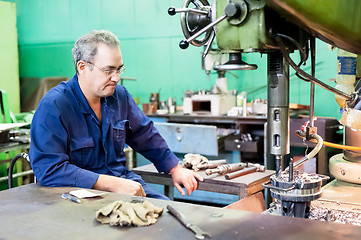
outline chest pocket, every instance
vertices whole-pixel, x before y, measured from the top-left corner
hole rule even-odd
[[[117,155],[122,153],[125,145],[126,135],[127,131],[131,129],[129,125],[129,121],[127,120],[121,120],[123,121],[119,121],[112,124],[112,137],[114,141],[114,146],[116,150]]]
[[[70,144],[70,161],[74,164],[80,167],[86,167],[91,168],[94,163],[93,154],[94,147],[94,143],[93,139],[89,137],[87,138],[83,137],[85,138],[81,138],[71,139]]]

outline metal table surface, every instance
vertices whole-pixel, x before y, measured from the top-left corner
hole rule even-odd
[[[203,182],[199,182],[198,190],[236,195],[238,195],[240,199],[244,198],[262,190],[263,190],[262,184],[267,182],[270,180],[270,176],[276,172],[272,170],[267,170],[264,172],[256,172],[252,173],[239,177],[229,180],[225,179],[224,175],[215,174],[208,176],[202,171],[196,172],[205,179]],[[156,184],[160,184],[165,186],[165,195],[172,199],[174,194],[174,185],[171,177],[169,174],[159,173],[156,169],[153,164],[148,164],[150,165],[146,165],[132,169],[133,172],[141,176],[145,182],[150,183]]]
[[[77,188],[63,188],[42,187],[37,184],[30,184],[0,192],[0,239],[5,240],[30,239],[50,239],[54,240],[61,239],[138,239],[194,239],[194,235],[180,224],[175,218],[165,211],[155,224],[147,227],[113,227],[106,224],[102,225],[95,220],[95,214],[98,209],[116,200],[131,201],[135,196],[107,193],[95,199],[83,199],[81,204],[77,204],[69,200],[65,200],[60,197],[61,193],[68,192]],[[309,220],[259,214],[234,210],[161,200],[147,199],[157,206],[164,207],[170,204],[192,220],[194,224],[199,225],[202,229],[211,233],[213,239],[249,239],[276,240],[313,239],[324,240],[339,239],[358,239],[361,234],[361,227]]]

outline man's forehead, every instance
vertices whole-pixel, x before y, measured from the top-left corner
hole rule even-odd
[[[95,56],[94,57],[94,62],[101,62],[103,66],[117,68],[122,66],[123,64],[122,56],[121,51],[119,46],[117,47],[110,47],[104,44],[99,44],[97,48],[97,52]]]

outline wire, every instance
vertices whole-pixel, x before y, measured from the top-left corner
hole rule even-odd
[[[346,150],[357,151],[361,151],[361,147],[357,147],[353,146],[343,145],[334,143],[326,142],[328,141],[323,141],[323,145],[329,147],[340,149]],[[309,140],[314,143],[316,143],[318,142],[314,139]],[[302,138],[306,138],[300,135],[296,132],[297,136],[301,137]]]
[[[347,99],[348,100],[353,100],[353,96],[349,94],[347,94],[333,87],[326,84],[314,77],[310,75],[297,66],[295,62],[290,58],[288,51],[287,51],[283,42],[281,39],[281,37],[276,34],[274,38],[277,43],[280,47],[282,53],[287,62],[291,65],[294,70],[299,74],[323,88],[334,93],[339,95]]]
[[[317,144],[315,148],[307,155],[302,158],[293,164],[293,169],[303,164],[315,156],[321,149],[323,144],[323,140],[319,135],[315,134],[311,134],[310,137],[317,140]],[[287,167],[286,171],[288,169]],[[301,132],[300,130],[299,132]],[[304,133],[303,131],[302,133]]]

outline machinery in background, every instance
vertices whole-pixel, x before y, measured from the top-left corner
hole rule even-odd
[[[185,0],[182,8],[169,7],[168,13],[172,16],[180,12],[181,25],[185,38],[179,43],[180,48],[185,49],[191,44],[195,46],[206,45],[203,57],[207,56],[215,38],[221,54],[229,54],[229,60],[223,64],[214,66],[213,69],[218,71],[239,70],[254,70],[258,66],[242,62],[242,54],[252,52],[267,53],[268,68],[267,70],[268,86],[267,113],[267,167],[276,170],[276,174],[272,179],[270,187],[272,196],[280,202],[282,215],[300,217],[307,217],[310,210],[310,201],[320,198],[322,182],[328,178],[322,175],[298,174],[294,169],[316,155],[321,148],[323,142],[314,126],[314,98],[315,84],[334,93],[344,99],[346,108],[352,108],[357,104],[359,97],[357,93],[346,92],[330,86],[315,78],[315,37],[335,46],[361,55],[361,33],[360,18],[361,2],[356,0],[348,1],[348,5],[334,1],[316,1],[276,0],[214,0],[212,5],[206,0]],[[299,78],[311,84],[310,99],[310,113],[309,124],[299,134],[309,140],[315,139],[318,143],[313,151],[297,162],[290,162],[289,168],[285,170],[283,164],[283,157],[290,153],[289,96],[289,66],[295,69],[296,74]],[[311,74],[304,71],[299,67],[306,62],[309,57],[311,61]],[[290,54],[297,50],[300,55],[300,62],[296,63],[290,58]]]
[[[188,114],[207,115],[218,116],[227,114],[230,109],[236,105],[236,97],[232,91],[228,90],[227,78],[225,77],[226,71],[224,70],[217,70],[218,77],[215,84],[210,91],[199,91],[196,93],[189,91],[186,92],[183,101],[183,113]],[[207,55],[202,58],[202,67],[206,72],[209,77],[210,70],[213,70],[215,66],[220,66],[226,62],[227,54],[223,54],[218,51],[210,50]]]

